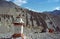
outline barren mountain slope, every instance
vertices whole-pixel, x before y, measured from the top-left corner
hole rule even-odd
[[[9,26],[11,26],[13,24],[13,22],[16,19],[16,16],[21,15],[25,24],[24,24],[24,33],[26,36],[29,37],[29,39],[33,38],[32,39],[40,39],[40,38],[43,39],[46,38],[49,39],[50,38],[50,39],[54,39],[55,37],[57,37],[56,39],[59,38],[60,35],[56,35],[56,36],[53,34],[52,37],[50,37],[51,36],[51,34],[46,34],[46,30],[50,28],[55,30],[54,30],[59,32],[60,31],[60,21],[59,20],[60,20],[60,17],[57,16],[55,15],[52,15],[52,14],[38,13],[38,12],[35,12],[24,8],[22,8],[14,4],[14,3],[11,2],[7,2],[7,1],[0,1],[0,19],[3,19],[3,20],[0,20],[0,22],[2,22],[2,25],[3,23],[6,23],[6,25],[10,24]],[[8,21],[5,21],[6,20],[6,17]],[[57,25],[59,28],[57,29]],[[42,32],[44,32],[43,34]],[[55,37],[53,37],[54,35]],[[6,22],[8,22],[6,23]],[[9,23],[7,24],[7,23]],[[43,37],[45,37],[43,38]],[[17,30],[18,31],[18,30]]]

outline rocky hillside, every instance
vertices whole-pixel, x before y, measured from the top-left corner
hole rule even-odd
[[[39,29],[37,28],[42,27],[42,31],[46,31],[46,28],[50,28],[51,26],[53,29],[53,25],[56,29],[57,26],[60,28],[59,24],[60,26],[60,20],[59,22],[60,17],[55,15],[50,14],[46,13],[48,14],[44,13],[40,13],[36,12],[23,8],[22,8],[19,6],[18,6],[12,2],[9,2],[2,0],[0,2],[0,14],[4,14],[12,15],[13,19],[12,20],[16,18],[17,15],[18,17],[19,13],[22,17],[25,23],[25,27],[26,26],[30,28],[33,27],[31,28],[35,28]],[[50,23],[51,21],[51,25]],[[2,15],[0,15],[0,16],[1,16]],[[48,21],[48,22],[47,23],[47,21]],[[48,26],[49,26],[50,27],[48,27]]]
[[[32,11],[27,9],[21,8],[13,3],[11,2],[4,1],[0,1],[0,14],[6,14],[13,15],[14,20],[16,17],[17,16],[20,14],[22,17],[25,23],[25,26],[30,27],[34,27],[34,28],[38,27],[36,28],[42,27],[43,29],[43,31],[45,31],[47,27],[47,25],[45,21],[46,17],[45,19],[46,15],[44,14],[43,14],[35,12]]]
[[[48,14],[48,13],[46,14],[46,13],[39,13],[39,12],[36,12],[27,9],[29,9],[21,8],[20,6],[18,6],[15,4],[11,2],[7,2],[8,1],[0,0],[0,22],[3,24],[4,22],[1,22],[5,20],[6,20],[5,22],[7,22],[6,25],[8,25],[9,22],[9,26],[13,24],[13,22],[16,19],[16,16],[21,15],[23,19],[23,21],[26,23],[24,24],[24,33],[25,35],[31,37],[29,39],[31,38],[33,39],[36,39],[37,38],[38,39],[38,37],[35,38],[32,38],[32,36],[31,36],[32,34],[31,33],[40,33],[41,34],[42,32],[46,32],[47,31],[47,29],[54,29],[54,32],[57,32],[57,31],[60,32],[60,21],[59,21],[60,20],[60,17],[59,16],[53,15],[52,14]],[[6,20],[6,18],[8,19]],[[10,19],[10,18],[12,18]],[[2,19],[4,19],[2,20]],[[7,21],[8,20],[8,21]],[[18,30],[17,30],[18,31]],[[30,34],[31,34],[31,35]],[[35,35],[36,36],[36,35]],[[33,36],[34,37],[34,36]],[[43,39],[43,38],[42,39]]]

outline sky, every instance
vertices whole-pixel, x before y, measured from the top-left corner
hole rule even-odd
[[[60,10],[60,0],[8,0],[6,1],[11,1],[18,5],[19,6],[26,8],[30,10],[38,12],[49,11],[56,10]]]

